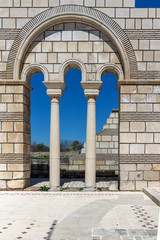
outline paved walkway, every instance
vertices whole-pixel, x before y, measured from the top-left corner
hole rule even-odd
[[[61,192],[57,193],[51,192],[28,192],[23,191],[19,192],[0,192],[0,239],[5,240],[18,240],[16,239],[30,240],[84,240],[157,240],[157,236],[159,212],[159,207],[147,197],[144,193],[102,192],[95,192],[91,193],[87,192]]]

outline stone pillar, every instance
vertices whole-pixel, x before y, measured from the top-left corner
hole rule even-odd
[[[89,81],[91,82],[81,82],[82,87],[84,90],[85,97],[87,98],[87,125],[86,144],[86,162],[85,166],[86,166],[85,178],[85,182],[86,190],[94,190],[96,186],[96,99],[99,95],[99,90],[100,90],[102,86],[102,82],[98,82],[98,81],[93,82]]]
[[[86,144],[86,167],[85,180],[85,184],[87,188],[95,188],[96,180],[96,98],[91,96],[87,98],[87,125]]]
[[[50,133],[50,185],[51,189],[55,189],[60,188],[60,132],[59,113],[59,105],[60,99],[58,98],[51,98],[51,108]]]
[[[49,81],[51,82],[44,82],[44,84],[47,88],[47,93],[48,95],[51,99],[51,112],[50,131],[50,183],[51,191],[56,191],[60,190],[60,131],[59,112],[59,105],[60,99],[63,95],[63,91],[65,90],[65,83],[61,82],[53,82]]]

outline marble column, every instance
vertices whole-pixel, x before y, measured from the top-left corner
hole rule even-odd
[[[60,190],[60,126],[59,111],[59,107],[60,99],[63,95],[63,91],[67,88],[66,87],[64,82],[48,81],[44,81],[46,82],[43,82],[47,89],[47,95],[50,97],[51,101],[51,108],[50,127],[50,187],[50,191],[56,191]]]
[[[86,163],[85,184],[86,188],[95,188],[96,182],[96,98],[94,97],[88,97],[87,100],[87,125],[86,144]]]
[[[81,84],[84,91],[85,96],[87,99],[87,122],[86,141],[86,154],[85,173],[85,187],[86,191],[93,191],[96,187],[96,99],[99,95],[99,91],[102,87],[102,82],[100,81],[89,81],[83,82],[82,80]]]
[[[50,134],[50,186],[52,190],[58,190],[60,187],[60,132],[59,113],[59,106],[60,98],[51,98],[51,107]]]

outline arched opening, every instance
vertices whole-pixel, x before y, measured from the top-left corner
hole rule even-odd
[[[60,110],[61,142],[61,184],[63,189],[70,187],[79,189],[84,187],[85,169],[85,159],[80,159],[81,149],[86,138],[86,115],[87,107],[86,100],[84,96],[84,92],[81,86],[82,74],[81,69],[75,64],[67,66],[64,70],[64,75],[66,87],[67,87],[64,93],[60,103]]]

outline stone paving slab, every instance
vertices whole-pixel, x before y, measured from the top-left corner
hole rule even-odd
[[[146,188],[143,190],[145,194],[149,197],[159,206],[160,206],[160,187],[156,187],[152,188]]]
[[[19,239],[28,240],[83,240],[131,240],[156,240],[157,236],[159,212],[159,207],[143,193],[123,192],[39,192],[27,192],[23,191],[15,192],[8,192],[0,191],[0,240],[15,240]]]

